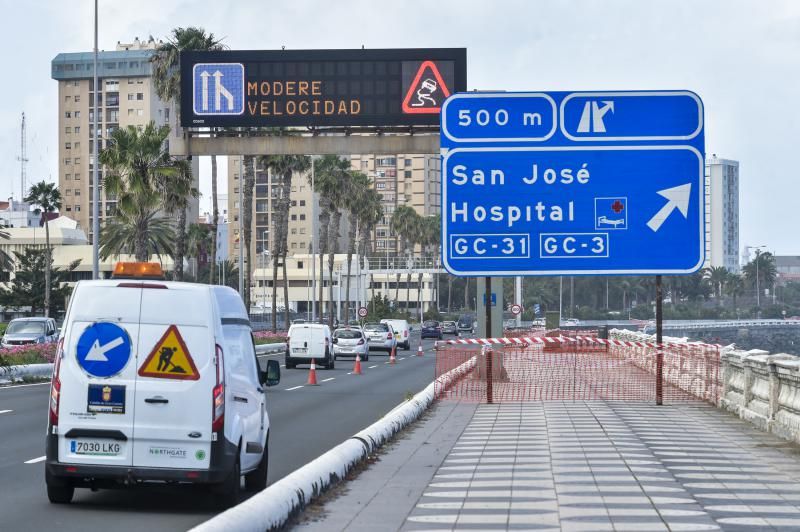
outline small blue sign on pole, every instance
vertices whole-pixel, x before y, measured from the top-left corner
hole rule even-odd
[[[705,211],[703,105],[698,96],[689,91],[641,91],[637,92],[461,93],[450,96],[443,106],[441,123],[442,169],[442,243],[444,266],[454,275],[487,276],[611,274],[679,274],[697,272],[705,258]]]
[[[78,364],[88,374],[95,377],[106,378],[116,375],[127,365],[131,354],[131,342],[127,331],[114,323],[104,322],[96,322],[86,328],[78,339],[76,350]]]

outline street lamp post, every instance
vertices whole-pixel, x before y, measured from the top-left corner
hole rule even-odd
[[[264,230],[262,233],[262,263],[262,281],[261,279],[262,287],[262,303],[264,306],[264,312],[266,315],[266,274],[265,270],[267,261],[270,254],[269,250],[266,244],[268,239],[266,235],[270,234],[268,230]]]
[[[764,244],[759,246],[752,246],[756,251],[755,261],[756,271],[756,290],[758,315],[757,318],[760,318],[760,297],[759,274],[759,263],[760,249],[766,247]]]

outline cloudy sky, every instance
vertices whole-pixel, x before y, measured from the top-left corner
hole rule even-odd
[[[316,48],[467,47],[469,89],[544,90],[654,89],[691,89],[699,94],[705,102],[707,153],[741,161],[741,245],[764,245],[780,254],[800,254],[800,186],[795,169],[800,127],[800,1],[788,0],[412,0],[235,0],[100,0],[100,49],[112,50],[117,42],[148,37],[164,38],[174,26],[199,25],[223,38],[231,49]],[[91,51],[93,0],[0,0],[0,26],[5,37],[5,66],[0,99],[0,199],[19,189],[19,119],[23,110],[28,118],[28,180],[57,179],[57,83],[50,78],[50,61],[59,52]],[[204,197],[202,205],[208,205],[208,164],[201,168]]]

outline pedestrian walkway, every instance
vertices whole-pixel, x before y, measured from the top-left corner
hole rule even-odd
[[[470,406],[475,411],[466,425],[463,404],[442,402],[431,417],[422,423],[417,435],[398,442],[389,454],[390,466],[379,462],[346,486],[347,493],[325,507],[326,518],[302,529],[337,530],[421,530],[509,529],[587,531],[614,530],[800,530],[800,451],[796,446],[757,430],[738,419],[703,402],[657,407],[652,404],[596,401],[574,402],[544,402]],[[399,497],[385,498],[381,490],[403,494]],[[406,468],[416,458],[420,468]],[[460,427],[465,427],[456,440],[452,435]],[[433,443],[439,454],[425,448]]]

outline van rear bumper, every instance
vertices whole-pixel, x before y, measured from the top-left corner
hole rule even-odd
[[[233,468],[238,452],[237,446],[224,438],[211,444],[210,467],[206,469],[176,469],[123,466],[111,466],[88,464],[72,464],[58,462],[58,435],[47,434],[45,467],[49,483],[62,483],[77,487],[97,485],[101,484],[107,487],[145,482],[173,482],[207,484],[224,482]]]

